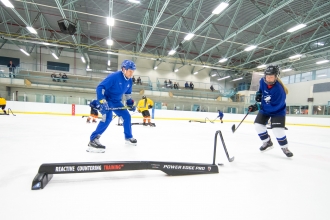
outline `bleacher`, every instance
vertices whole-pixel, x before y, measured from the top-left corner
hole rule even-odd
[[[42,87],[55,88],[67,90],[88,89],[94,90],[97,86],[104,78],[99,77],[73,74],[54,70],[40,71],[35,71],[17,67],[14,74],[15,78],[20,79],[28,80],[29,86],[36,87]],[[237,93],[234,89],[228,90],[223,89],[219,85],[212,83],[214,87],[214,92],[210,90],[211,83],[193,82],[195,86],[193,90],[184,88],[185,81],[181,80],[170,80],[174,83],[175,82],[179,84],[178,89],[174,89],[172,85],[164,86],[164,78],[158,78],[155,87],[147,76],[143,76],[135,75],[136,80],[139,76],[141,79],[141,84],[137,84],[137,81],[133,86],[133,93],[139,93],[143,90],[166,92],[168,92],[169,97],[186,97],[217,100],[220,97],[231,97]],[[0,66],[0,78],[9,78],[8,67]],[[60,75],[66,74],[68,78],[62,79]]]

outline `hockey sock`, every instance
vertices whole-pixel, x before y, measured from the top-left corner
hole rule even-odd
[[[256,130],[258,134],[260,139],[264,142],[268,142],[269,141],[269,137],[266,126],[258,123],[253,124],[255,125],[255,130]]]
[[[282,148],[286,148],[288,147],[288,143],[285,133],[285,128],[279,128],[277,127],[272,129],[274,134],[277,139],[278,142],[281,147]]]

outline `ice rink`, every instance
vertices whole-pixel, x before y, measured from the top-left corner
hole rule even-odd
[[[86,118],[79,117],[20,114],[16,116],[0,116],[1,127],[0,168],[0,220],[31,219],[89,219],[154,219],[218,219],[227,220],[231,219],[304,220],[330,220],[330,128],[295,126],[289,126],[286,132],[289,143],[289,148],[295,156],[287,158],[281,150],[271,130],[268,130],[275,145],[274,149],[262,154],[259,150],[261,143],[252,123],[243,123],[233,135],[231,131],[232,122],[218,123],[190,123],[186,121],[153,120],[157,127],[153,128],[136,125],[132,126],[134,136],[138,141],[138,146],[125,146],[124,142],[123,127],[117,126],[117,118],[99,140],[108,148],[104,154],[86,153],[87,141],[98,124],[86,124]],[[74,174],[56,174],[43,190],[31,190],[32,181],[42,163],[114,161],[166,161],[204,163],[212,163],[214,135],[217,130],[222,131],[230,156],[235,156],[235,160],[229,164],[220,141],[218,140],[217,163],[223,163],[218,174],[179,176],[169,176],[160,171],[145,170],[135,171]],[[142,119],[132,119],[132,122],[141,122]]]

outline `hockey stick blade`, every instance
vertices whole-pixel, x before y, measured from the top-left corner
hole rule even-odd
[[[235,130],[235,124],[233,124],[231,128],[231,129],[234,134]]]

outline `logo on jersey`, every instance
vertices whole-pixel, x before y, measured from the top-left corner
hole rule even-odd
[[[130,87],[129,83],[127,86],[128,87]]]
[[[264,101],[267,103],[265,104],[269,104],[271,100],[271,97],[272,96],[268,95],[264,97]]]

